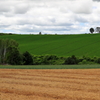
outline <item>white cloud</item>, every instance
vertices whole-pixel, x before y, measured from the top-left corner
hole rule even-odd
[[[19,4],[15,6],[14,11],[16,14],[22,14],[26,13],[29,9],[29,6],[26,4]]]
[[[0,30],[2,33],[5,29],[7,33],[8,32],[23,33],[37,33],[41,31],[44,33],[52,33],[50,34],[57,33],[67,34],[76,33],[84,33],[88,32],[88,28],[93,27],[99,26],[100,16],[100,3],[98,2],[99,0],[59,0],[0,0]]]
[[[88,14],[92,12],[92,7],[93,1],[91,0],[78,0],[71,2],[73,4],[70,4],[69,8],[75,13],[79,13],[82,14],[80,13]]]
[[[11,10],[11,7],[8,6],[10,5],[6,2],[2,1],[0,1],[0,13],[3,12],[1,13],[8,12]]]

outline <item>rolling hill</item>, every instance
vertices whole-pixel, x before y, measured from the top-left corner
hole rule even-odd
[[[20,51],[22,52],[29,51],[31,54],[36,55],[53,54],[60,56],[69,56],[73,55],[80,56],[99,56],[100,58],[100,34],[81,34],[79,35],[1,35],[0,38],[8,38],[16,40],[19,44]]]

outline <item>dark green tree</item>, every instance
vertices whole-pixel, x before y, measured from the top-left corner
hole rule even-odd
[[[90,28],[90,32],[93,33],[94,32],[94,28]]]
[[[22,65],[23,64],[23,60],[22,56],[19,51],[17,47],[13,46],[9,46],[8,48],[7,57],[6,55],[7,61],[7,63],[13,65]]]
[[[31,54],[27,51],[24,53],[23,54],[23,64],[26,65],[33,65],[33,59]]]
[[[76,55],[72,55],[71,57],[66,58],[64,65],[65,64],[71,65],[78,64],[79,60],[74,56]]]

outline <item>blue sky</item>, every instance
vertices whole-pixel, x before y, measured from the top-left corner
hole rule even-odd
[[[44,34],[56,34],[54,33],[61,34],[76,34],[89,33],[89,30],[92,26],[95,30],[95,28],[100,26],[100,4],[99,0],[0,0],[0,32],[16,33],[25,34],[37,34],[40,32],[42,32]]]

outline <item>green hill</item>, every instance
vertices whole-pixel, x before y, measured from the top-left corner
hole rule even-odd
[[[73,55],[80,56],[86,55],[87,56],[100,56],[100,34],[83,34],[79,35],[1,35],[0,38],[9,38],[14,39],[19,43],[20,51],[23,52],[28,51],[32,54],[36,55],[53,54],[60,56],[69,56]]]

